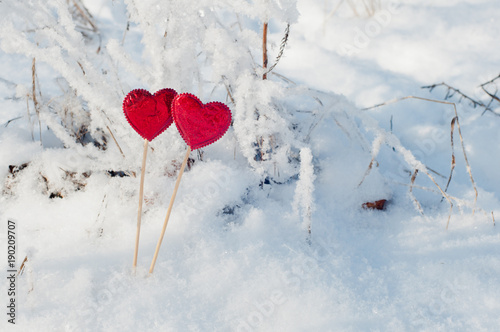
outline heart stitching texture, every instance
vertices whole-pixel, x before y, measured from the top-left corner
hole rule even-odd
[[[231,123],[231,111],[225,104],[218,102],[212,102],[204,104],[194,95],[187,93],[176,95],[172,103],[172,110],[174,121],[180,134],[188,146],[193,150],[201,148],[215,142],[225,134]]]
[[[172,102],[177,93],[174,89],[163,89],[158,91],[152,96],[147,90],[141,89],[135,89],[128,93],[123,102],[123,110],[126,118],[129,123],[140,136],[149,141],[151,141],[163,132],[172,124],[173,120],[171,108]]]

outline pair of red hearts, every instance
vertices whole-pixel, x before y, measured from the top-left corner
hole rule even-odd
[[[168,128],[174,121],[179,132],[192,151],[210,144],[221,138],[229,128],[231,121],[231,111],[225,104],[218,102],[212,102],[204,104],[194,95],[187,93],[178,94],[174,89],[162,89],[151,95],[148,91],[141,89],[135,89],[128,93],[123,102],[123,110],[130,125],[135,129],[137,133],[150,142]]]

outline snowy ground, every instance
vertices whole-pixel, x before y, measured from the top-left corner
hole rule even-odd
[[[497,0],[403,1],[395,6],[383,1],[386,16],[356,16],[345,2],[333,17],[327,17],[338,1],[298,1],[299,21],[291,26],[287,50],[275,71],[300,85],[330,93],[326,99],[336,111],[325,115],[312,134],[310,146],[315,161],[314,208],[310,244],[296,204],[298,180],[279,184],[261,184],[260,173],[250,166],[236,142],[238,137],[232,129],[220,141],[205,149],[205,161],[197,161],[184,176],[153,276],[147,274],[175,181],[170,160],[181,157],[166,152],[171,140],[177,152],[182,150],[181,140],[172,132],[151,143],[145,183],[145,201],[138,269],[134,276],[131,272],[136,226],[138,177],[109,177],[105,169],[140,171],[141,138],[129,129],[131,143],[125,153],[138,156],[122,163],[120,153],[94,153],[90,160],[87,149],[63,149],[60,140],[42,123],[42,149],[36,118],[32,113],[34,141],[21,86],[31,87],[31,58],[0,52],[0,176],[3,182],[0,213],[1,222],[16,221],[18,266],[24,257],[29,257],[24,272],[17,280],[17,315],[15,328],[3,318],[1,331],[460,331],[496,331],[500,325],[500,234],[491,213],[500,218],[499,131],[500,117],[462,103],[457,106],[466,151],[479,195],[473,215],[474,191],[455,128],[456,169],[448,191],[456,199],[447,231],[449,205],[422,171],[414,184],[434,190],[412,190],[424,213],[420,213],[408,191],[411,170],[390,140],[379,148],[371,124],[392,132],[420,161],[443,176],[431,173],[441,187],[445,187],[451,164],[450,123],[454,115],[453,106],[412,99],[369,110],[357,110],[396,98],[410,95],[442,100],[446,90],[436,88],[432,93],[420,87],[444,81],[479,99],[483,96],[477,86],[499,75],[500,6]],[[103,1],[84,1],[100,25],[104,38],[121,38],[127,20],[122,4]],[[46,96],[61,94],[49,67],[40,62],[38,66],[41,89]],[[285,26],[270,24],[271,62],[278,48]],[[77,172],[93,171],[79,191],[61,169]],[[361,129],[359,142],[343,132],[349,122],[340,115],[350,114]],[[361,209],[364,202],[389,199],[385,211]],[[51,180],[51,190],[60,189],[64,198],[50,198],[41,175]],[[379,149],[377,163],[360,186],[373,152]],[[9,165],[18,165],[31,163],[15,177],[9,176]],[[139,33],[132,28],[127,38],[131,50]],[[8,284],[4,277],[0,287],[5,304]],[[2,248],[6,248],[6,226],[2,226]],[[136,83],[131,77],[124,85],[134,88]],[[2,271],[7,271],[7,260],[3,260]]]

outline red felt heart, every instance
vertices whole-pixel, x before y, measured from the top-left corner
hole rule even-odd
[[[176,95],[172,103],[172,111],[174,120],[178,130],[186,143],[194,150],[206,146],[216,141],[222,137],[228,129],[231,123],[231,111],[225,104],[218,102],[212,102],[204,104],[194,95],[187,93]]]
[[[148,91],[141,89],[135,89],[128,93],[123,102],[123,109],[128,122],[135,130],[138,134],[149,141],[151,141],[169,127],[173,121],[171,109],[172,100],[178,93],[172,89],[163,89],[158,91],[152,96]]]

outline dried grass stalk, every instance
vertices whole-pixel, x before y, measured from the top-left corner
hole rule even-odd
[[[471,168],[468,160],[460,125],[458,118],[458,112],[455,103],[444,101],[431,99],[415,96],[408,96],[400,98],[394,99],[362,110],[367,110],[391,104],[402,101],[408,99],[414,99],[431,102],[449,105],[453,106],[455,117],[452,121],[452,138],[453,136],[453,131],[455,123],[456,123],[460,139],[465,162],[467,171],[468,171],[475,194],[474,202],[472,209],[472,215],[474,215],[476,208],[478,193],[474,179],[472,175]],[[442,189],[429,172],[427,168],[423,169],[420,169],[420,171],[424,172],[429,178],[436,186],[443,197],[449,202],[450,206],[450,210],[446,227],[448,229],[450,219],[453,207],[453,204],[449,195]],[[454,153],[452,153],[452,169],[450,173],[452,173],[454,168]],[[453,148],[453,137],[452,139],[452,150]]]
[[[281,41],[280,48],[274,64],[266,71],[265,75],[266,75],[272,71],[277,65],[281,58],[283,54],[289,37],[290,25],[291,24],[287,24],[287,27],[285,28],[285,32],[284,36]],[[267,62],[266,65],[267,67]]]
[[[43,146],[42,137],[41,127],[40,112],[40,106],[37,99],[36,94],[36,58],[33,58],[32,63],[32,98],[34,106],[35,111],[37,115],[39,127],[39,134],[40,144],[42,144]],[[29,111],[28,109],[28,113],[29,115]]]
[[[24,273],[25,264],[28,260],[27,256],[26,255],[20,267],[19,268],[17,275],[17,277],[18,277]]]
[[[415,169],[415,170],[411,177],[411,181],[410,185],[409,192],[410,197],[414,200],[415,205],[421,214],[424,215],[424,212],[421,205],[415,196],[414,197],[413,190],[416,178],[418,173],[418,169]]]
[[[97,54],[100,53],[101,48],[102,40],[99,29],[94,21],[93,17],[83,3],[79,0],[72,0],[73,9],[72,14],[74,20],[78,23],[81,23],[77,27],[84,36],[88,38],[91,38],[87,32],[90,32],[98,36],[99,41],[99,45],[96,51]],[[70,1],[68,0],[68,5]]]
[[[455,122],[459,121],[458,120],[458,117],[454,117],[451,122],[451,134],[450,132],[451,140],[451,149],[452,153],[451,160],[451,168],[449,177],[445,188],[445,192],[446,192],[448,188],[451,181],[453,172],[456,164],[455,160],[454,147],[454,132]]]
[[[263,68],[266,69],[267,69],[268,62],[267,49],[267,36],[268,26],[268,22],[265,22],[263,25]],[[266,71],[263,75],[263,80],[266,80],[267,78],[267,73]]]

